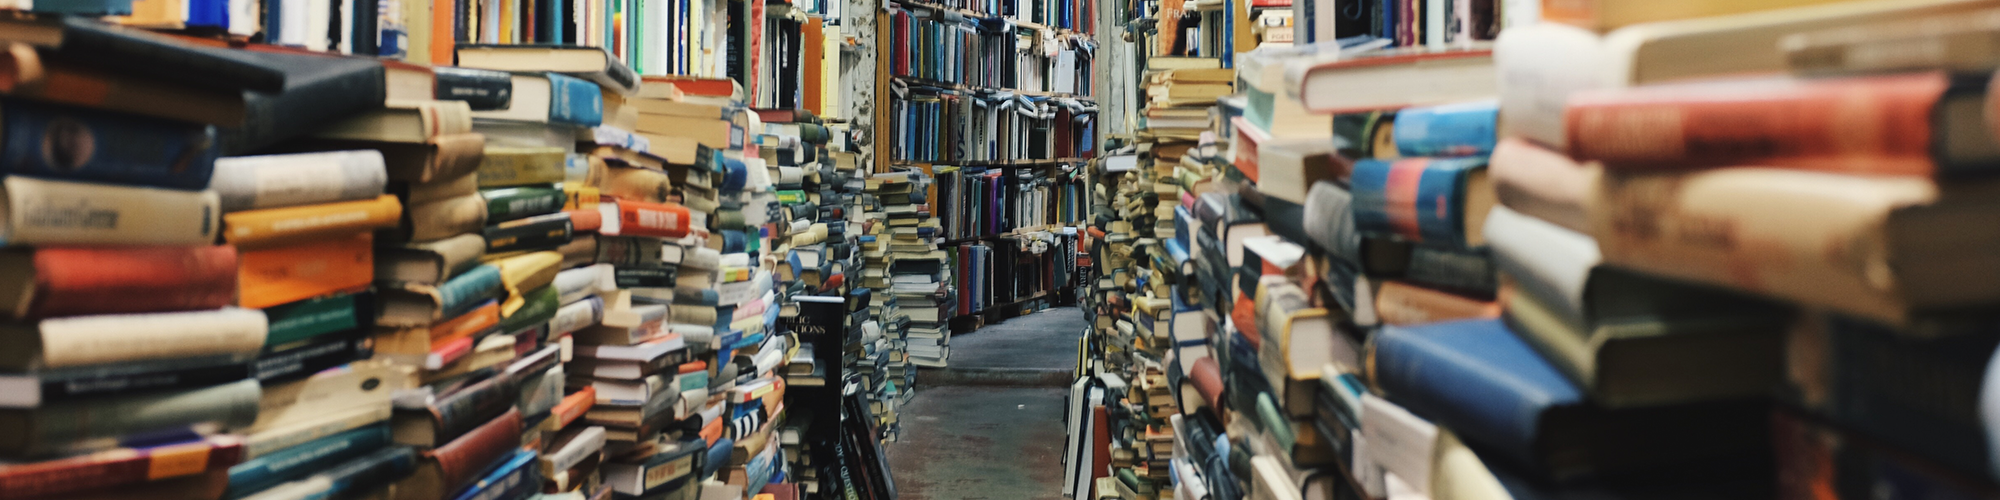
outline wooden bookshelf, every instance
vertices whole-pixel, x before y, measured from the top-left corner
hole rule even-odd
[[[899,0],[893,0],[897,4],[934,10],[954,12],[962,15],[980,18],[1003,18],[1016,26],[1042,31],[1052,31],[1059,35],[1075,34],[1090,35],[1088,34],[1065,28],[1054,28],[1038,23],[1018,20],[1007,16],[953,7],[927,2]]]

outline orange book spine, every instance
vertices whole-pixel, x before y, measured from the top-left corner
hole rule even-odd
[[[382,195],[374,199],[303,206],[242,211],[223,215],[226,241],[239,246],[252,246],[324,239],[328,236],[370,231],[374,229],[394,227],[399,223],[402,210],[400,202],[394,195]]]
[[[241,251],[239,255],[239,306],[247,308],[263,308],[333,293],[363,289],[371,284],[374,276],[372,233],[360,232],[342,239],[315,241]]]
[[[1943,72],[1818,80],[1780,79],[1686,84],[1584,92],[1572,97],[1564,115],[1569,154],[1581,161],[1602,161],[1608,170],[1681,170],[1705,167],[1756,165],[1864,174],[1931,175],[1938,169],[1933,157],[1933,116],[1953,81]]]
[[[825,75],[824,64],[824,34],[822,17],[808,17],[806,22],[801,27],[802,53],[802,107],[820,116],[829,115],[822,98]]]
[[[594,406],[595,392],[594,387],[586,386],[580,390],[567,396],[552,409],[550,421],[555,422],[555,428],[559,429],[566,427],[583,416]]]
[[[689,210],[683,206],[671,203],[650,203],[620,200],[618,206],[620,218],[620,235],[631,236],[645,236],[669,238],[679,238],[688,235],[691,228]]]
[[[490,302],[456,317],[431,326],[431,350],[437,350],[452,342],[460,339],[469,338],[478,333],[494,327],[499,323],[499,302]]]

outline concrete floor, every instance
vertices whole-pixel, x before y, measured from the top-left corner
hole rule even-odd
[[[916,398],[901,410],[902,440],[886,447],[900,500],[1060,499],[1065,429],[1061,420],[1070,372],[1074,364],[1076,338],[1085,324],[1081,311],[1074,308],[1056,308],[1012,319],[953,337],[950,369],[920,371]]]

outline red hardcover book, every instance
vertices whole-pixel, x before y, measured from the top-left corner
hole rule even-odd
[[[231,246],[196,247],[47,247],[34,250],[31,254],[8,254],[0,259],[10,282],[20,283],[0,288],[22,294],[10,302],[13,317],[26,319],[95,314],[160,312],[219,308],[234,303],[237,289],[237,251]],[[10,298],[0,292],[0,301]],[[32,287],[20,281],[32,280]]]
[[[1847,173],[1932,176],[2000,169],[2000,159],[1989,153],[1957,153],[1960,144],[1990,143],[1995,139],[1985,128],[1984,82],[1956,82],[1944,72],[1928,73],[1812,80],[1783,78],[1640,87],[1615,91],[1589,91],[1574,95],[1564,115],[1569,154],[1581,161],[1603,161],[1607,169],[1660,170],[1742,165],[1772,166]]]
[[[50,497],[129,484],[200,474],[211,471],[226,470],[243,459],[241,438],[229,435],[218,435],[196,442],[182,443],[143,448],[123,448],[41,462],[0,465],[0,498],[33,498]]]
[[[457,492],[478,478],[480,473],[509,455],[521,445],[522,423],[519,410],[510,408],[507,412],[444,445],[422,453],[421,461],[416,472],[396,485],[396,500],[435,499]]]
[[[727,97],[733,95],[734,87],[732,80],[724,78],[706,78],[672,75],[664,75],[662,76],[644,76],[643,81],[670,83],[685,95],[702,96]]]
[[[691,227],[690,212],[686,207],[671,203],[653,203],[619,200],[617,204],[619,215],[619,223],[618,236],[644,236],[668,238],[680,238],[689,234]]]

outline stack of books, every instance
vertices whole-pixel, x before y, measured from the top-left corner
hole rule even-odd
[[[1699,7],[1601,0],[1584,9],[1549,1],[1549,22],[1516,25],[1481,7],[1458,13],[1505,29],[1490,46],[1479,33],[1440,44],[1435,25],[1414,43],[1401,33],[1383,47],[1322,44],[1238,55],[1243,98],[1223,98],[1208,132],[1227,139],[1166,164],[1154,145],[1098,164],[1092,210],[1096,280],[1082,374],[1071,391],[1068,494],[1092,498],[1540,498],[1561,496],[1859,498],[1915,492],[1982,497],[1996,490],[1990,419],[1977,412],[1999,340],[1990,311],[2000,295],[1982,283],[1953,280],[1990,259],[1957,251],[1984,243],[1976,221],[1994,208],[1979,198],[2000,137],[1983,119],[1984,93],[2000,60],[1980,51],[1902,51],[1903,47],[1964,47],[2000,32],[1993,3],[1749,2]],[[1744,54],[1708,57],[1716,44],[1752,45]]]

